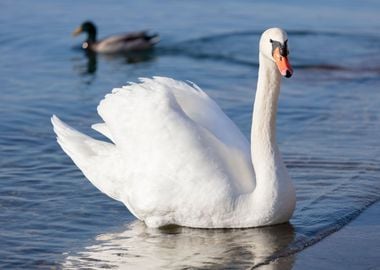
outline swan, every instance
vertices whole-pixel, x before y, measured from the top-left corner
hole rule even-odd
[[[108,138],[109,142],[94,139],[72,128],[53,115],[52,120],[58,143],[89,180],[102,192],[110,197],[123,203],[135,217],[145,222],[148,227],[160,227],[173,224],[183,226],[201,228],[242,228],[263,226],[284,223],[290,219],[295,208],[295,190],[276,143],[276,117],[281,77],[290,77],[293,72],[288,60],[287,33],[280,28],[270,28],[261,35],[259,58],[260,62],[256,95],[253,111],[251,134],[251,145],[237,127],[208,95],[193,83],[187,83],[164,77],[142,78],[140,83],[131,83],[124,87],[115,89],[102,100],[97,109],[103,121],[91,127]]]
[[[94,23],[90,21],[87,21],[82,23],[79,27],[74,30],[73,37],[85,32],[87,33],[87,37],[86,41],[82,45],[83,49],[95,52],[102,53],[112,54],[119,53],[125,53],[133,51],[140,51],[150,49],[160,40],[157,34],[149,35],[146,31],[134,32],[129,33],[125,34],[113,35],[98,41],[96,39],[97,31],[96,27]]]

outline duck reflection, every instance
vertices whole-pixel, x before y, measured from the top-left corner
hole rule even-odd
[[[294,239],[294,228],[289,224],[268,227],[249,229],[232,229],[218,230],[196,229],[180,227],[169,227],[161,229],[147,228],[142,222],[136,221],[127,226],[126,230],[118,233],[108,233],[100,235],[96,238],[96,243],[75,254],[69,255],[63,265],[64,269],[90,268],[95,269],[111,268],[122,269],[187,269],[191,268],[214,269],[243,269],[260,265],[288,246]],[[294,261],[291,259],[280,265],[273,264],[267,265],[265,269],[291,269]]]
[[[105,59],[110,61],[118,59],[124,59],[123,63],[129,64],[133,64],[137,63],[150,61],[154,59],[155,57],[155,50],[153,49],[149,49],[151,50],[137,51],[129,52],[125,53],[113,54],[102,54],[101,56]]]
[[[102,60],[118,62],[122,64],[133,64],[150,61],[155,58],[154,49],[150,50],[124,53],[112,54],[103,54],[99,55],[95,52],[88,50],[82,50],[84,57],[77,57],[73,58],[74,65],[74,69],[80,76],[84,76],[93,75],[96,73],[98,66],[98,56]]]
[[[87,58],[87,68],[85,74],[94,74],[96,72],[97,68],[97,58],[96,53],[88,50],[89,51],[85,51],[85,55]]]

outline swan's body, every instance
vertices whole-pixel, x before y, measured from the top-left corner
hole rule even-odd
[[[115,89],[101,101],[98,111],[104,122],[93,126],[93,128],[108,137],[112,143],[96,140],[69,127],[54,116],[52,120],[59,144],[94,185],[109,196],[124,203],[135,216],[152,228],[172,224],[192,227],[209,228],[237,228],[262,226],[287,222],[290,218],[295,208],[295,195],[293,186],[278,149],[275,138],[275,122],[281,75],[274,61],[268,57],[261,44],[259,78],[253,115],[251,146],[236,126],[222,111],[215,102],[196,86],[166,78],[143,79],[140,84],[131,84],[120,89]],[[266,30],[262,37],[261,43],[269,37],[284,42],[287,34],[278,28]]]
[[[113,54],[118,53],[126,53],[136,51],[141,51],[151,49],[159,40],[158,35],[156,34],[151,35],[144,31],[134,32],[123,34],[113,35],[100,40],[96,40],[97,32],[95,25],[90,21],[85,22],[73,32],[73,35],[77,35],[86,31],[87,37],[86,41],[82,45],[83,49],[99,53]]]

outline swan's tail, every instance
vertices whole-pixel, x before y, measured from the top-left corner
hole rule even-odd
[[[56,132],[57,138],[57,142],[62,148],[73,160],[79,167],[84,166],[87,158],[94,155],[93,151],[84,143],[86,140],[93,139],[86,135],[72,128],[68,125],[63,122],[57,117],[54,114],[51,119],[54,129],[55,134]]]
[[[57,136],[57,141],[64,151],[80,169],[84,174],[100,191],[117,200],[120,200],[120,196],[116,186],[114,185],[117,180],[114,175],[110,174],[110,170],[105,169],[110,166],[114,167],[113,171],[117,176],[117,168],[115,168],[116,164],[109,164],[114,162],[117,150],[113,144],[97,140],[94,139],[74,129],[60,120],[59,118],[54,115],[50,118]]]

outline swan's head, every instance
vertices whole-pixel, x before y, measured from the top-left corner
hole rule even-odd
[[[287,33],[283,30],[279,28],[270,28],[263,33],[260,40],[260,53],[277,64],[278,69],[282,76],[284,76],[288,78],[292,76],[293,70],[289,62],[288,57],[289,54]]]

